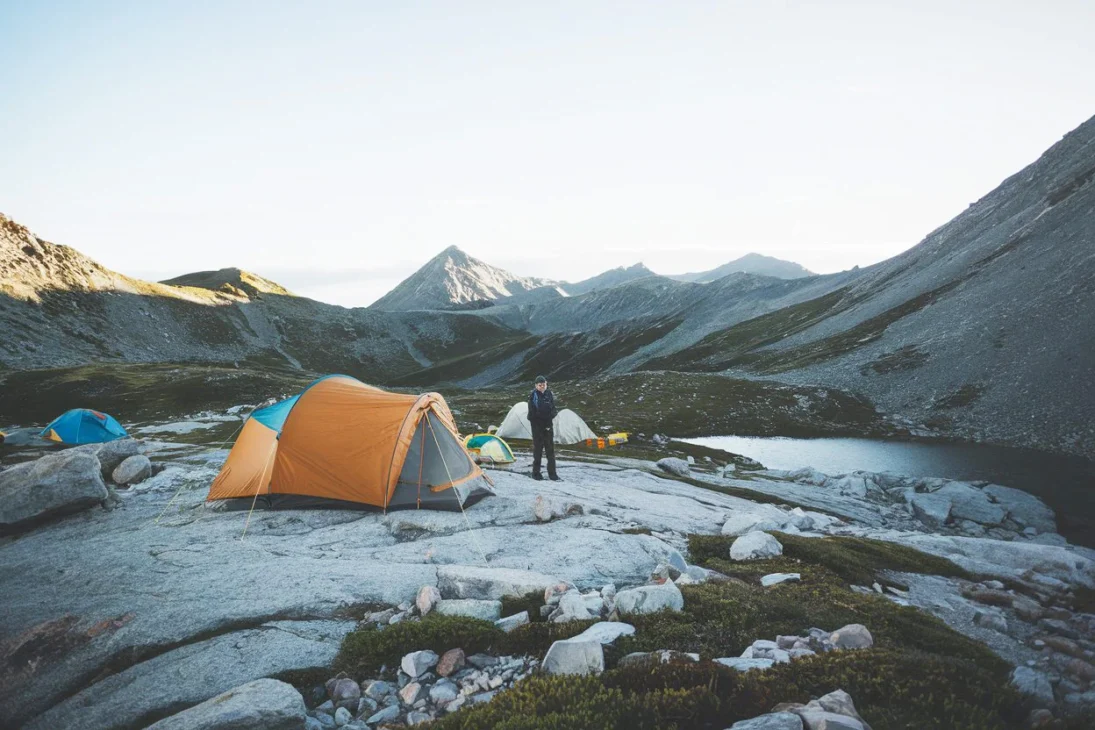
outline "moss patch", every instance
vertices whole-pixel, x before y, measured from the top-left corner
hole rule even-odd
[[[393,673],[403,656],[409,652],[419,650],[431,650],[439,654],[454,648],[461,648],[468,654],[486,651],[504,634],[490,622],[458,616],[427,615],[421,621],[399,623],[381,630],[371,626],[358,629],[345,636],[334,665],[335,671],[346,671],[351,677],[364,678]]]
[[[871,585],[883,570],[936,575],[972,579],[971,575],[947,559],[933,556],[899,544],[865,538],[847,537],[808,538],[785,533],[775,533],[783,547],[783,556],[774,560],[739,562],[729,560],[729,548],[736,538],[724,536],[692,535],[689,539],[689,553],[698,564],[711,567],[727,574],[749,579],[773,572],[797,572],[802,565],[823,567],[850,584]],[[719,569],[707,563],[719,563]],[[783,566],[773,570],[773,565]]]

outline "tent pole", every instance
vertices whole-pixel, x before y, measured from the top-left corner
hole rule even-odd
[[[484,564],[488,563],[486,556],[475,532],[471,525],[458,492],[454,486],[452,488],[469,532],[483,560]],[[425,416],[439,454],[446,472],[449,483],[452,484],[453,480],[449,470],[432,424],[428,419],[428,411]]]

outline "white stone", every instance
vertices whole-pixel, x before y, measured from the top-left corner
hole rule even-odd
[[[345,707],[340,707],[335,712],[334,717],[336,725],[341,727],[349,723],[352,719],[351,713]]]
[[[768,587],[786,582],[799,582],[802,576],[798,573],[774,573],[763,576],[760,580],[762,586]]]
[[[595,640],[602,644],[610,644],[622,636],[627,636],[634,635],[636,630],[632,625],[620,622],[616,622],[603,621],[594,624],[581,633],[573,638],[584,640]]]
[[[840,628],[830,634],[830,640],[835,648],[840,649],[856,649],[869,648],[873,646],[873,638],[868,629],[864,626],[860,624],[851,624]]]
[[[273,679],[259,679],[218,695],[202,703],[153,724],[148,730],[282,730],[299,730],[305,721],[306,708],[302,697],[298,691],[289,684]]]
[[[435,652],[428,650],[411,652],[407,654],[402,658],[400,666],[404,673],[413,679],[417,678],[437,664],[439,657]]]
[[[620,615],[653,613],[662,610],[682,611],[684,604],[684,598],[679,588],[671,582],[658,585],[649,585],[621,591],[616,595],[616,608]]]
[[[604,661],[602,645],[598,640],[585,639],[579,640],[569,639],[554,642],[545,656],[542,665],[543,671],[549,674],[569,674],[578,675],[599,674],[604,671]]]
[[[745,657],[726,657],[722,658],[716,658],[715,661],[737,671],[742,672],[753,670],[766,670],[773,666],[775,662],[771,659],[760,659]]]
[[[117,485],[127,486],[141,483],[151,475],[152,465],[148,457],[142,454],[137,454],[124,459],[112,473],[112,479]]]
[[[767,533],[757,531],[748,533],[736,539],[730,549],[730,558],[736,560],[750,560],[776,557],[782,554],[783,550],[781,543],[775,538]]]
[[[952,505],[950,497],[933,493],[915,493],[910,496],[909,503],[915,516],[922,522],[930,527],[940,527],[946,523],[950,515]]]
[[[729,730],[803,730],[803,723],[798,714],[787,712],[777,712],[768,714],[737,722]]]
[[[678,476],[686,477],[690,475],[690,469],[687,461],[674,457],[667,457],[656,462],[656,466],[669,473]]]
[[[494,624],[508,634],[520,626],[530,623],[530,619],[527,611],[523,611],[515,615],[499,619]]]

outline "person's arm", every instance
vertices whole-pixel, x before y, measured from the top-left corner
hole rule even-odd
[[[535,412],[535,397],[537,391],[533,390],[528,399],[527,406],[528,404],[527,420],[531,422],[534,420]]]
[[[551,402],[550,400],[551,405],[550,412],[550,419],[553,421],[558,414],[558,410],[555,403],[554,395],[552,392]]]

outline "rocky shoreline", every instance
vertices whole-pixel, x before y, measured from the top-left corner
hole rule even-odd
[[[430,512],[256,512],[241,542],[245,514],[211,511],[203,499],[225,450],[155,441],[130,441],[51,454],[0,472],[4,489],[54,495],[36,505],[11,498],[3,522],[11,534],[0,539],[0,587],[6,604],[0,626],[6,656],[0,722],[15,727],[189,727],[182,716],[224,692],[262,714],[288,696],[274,684],[270,699],[248,704],[249,684],[332,671],[352,636],[445,619],[473,621],[516,638],[557,631],[558,640],[526,645],[533,650],[491,654],[465,646],[406,646],[402,655],[432,650],[438,662],[459,649],[465,664],[450,656],[443,676],[435,663],[415,674],[392,666],[376,676],[329,674],[335,685],[299,683],[309,727],[378,727],[398,719],[374,715],[397,706],[399,722],[443,720],[566,668],[584,667],[581,677],[617,672],[638,660],[690,661],[689,652],[669,643],[618,656],[616,646],[636,646],[662,612],[690,614],[687,596],[698,590],[794,590],[815,580],[806,548],[832,539],[883,541],[947,559],[962,576],[896,570],[843,581],[848,594],[937,617],[953,630],[977,640],[1012,665],[1011,683],[1054,717],[1071,717],[1095,706],[1095,617],[1088,606],[1095,583],[1095,551],[1070,545],[1054,531],[1054,513],[1033,496],[1003,486],[859,473],[831,476],[808,470],[738,472],[729,465],[607,456],[594,463],[561,461],[562,483],[536,483],[515,472],[492,471],[499,493],[461,514]],[[832,637],[814,629],[798,636],[754,636],[743,656],[701,655],[696,667],[781,672],[783,658],[812,662]],[[56,485],[94,483],[96,500],[58,501],[58,489],[36,489],[47,481]],[[694,536],[719,543],[717,568],[705,567]],[[743,579],[721,572],[752,564],[781,568]],[[504,612],[513,601],[538,592],[541,598],[524,611]],[[811,712],[826,712],[820,697],[813,708],[788,711],[808,727]],[[781,709],[770,723],[794,723]],[[848,629],[830,625],[840,641]]]

